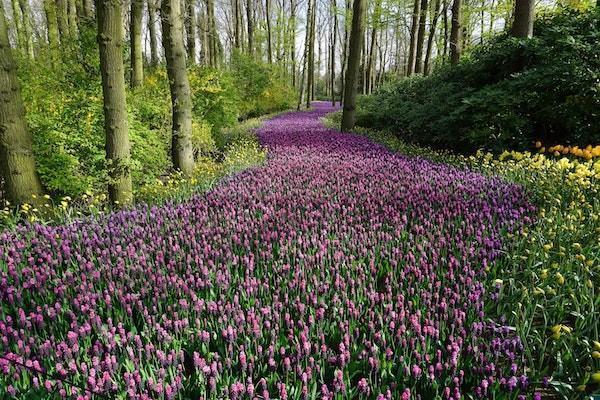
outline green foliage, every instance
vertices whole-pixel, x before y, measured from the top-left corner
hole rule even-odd
[[[600,9],[595,8],[587,11],[564,10],[552,15],[542,16],[536,21],[534,39],[520,40],[503,35],[476,49],[457,66],[442,68],[429,77],[417,77],[396,81],[384,86],[373,95],[360,100],[358,124],[362,126],[394,130],[407,140],[439,148],[450,148],[465,152],[481,148],[497,151],[507,148],[529,148],[537,140],[547,143],[570,143],[584,145],[600,141],[600,28]]]
[[[285,79],[282,72],[277,66],[265,64],[258,61],[247,55],[235,52],[232,58],[231,71],[235,84],[239,91],[241,99],[241,103],[240,110],[242,118],[248,118],[279,111],[290,108],[294,102],[294,90]]]
[[[82,25],[81,36],[78,42],[68,43],[59,50],[42,49],[35,60],[19,59],[19,72],[29,125],[34,139],[34,149],[38,170],[45,188],[54,196],[80,197],[85,191],[104,192],[107,180],[105,156],[103,102],[97,46],[94,29]],[[248,130],[256,127],[257,121],[237,128],[239,119],[289,108],[293,98],[293,89],[279,77],[274,68],[242,56],[235,59],[230,69],[218,69],[202,66],[191,67],[188,71],[193,103],[193,141],[196,158],[211,157],[221,162],[230,146],[241,141],[256,142],[255,137]],[[132,148],[131,170],[135,189],[139,189],[170,173],[171,119],[171,102],[167,75],[164,68],[146,69],[143,87],[127,92],[129,134]]]

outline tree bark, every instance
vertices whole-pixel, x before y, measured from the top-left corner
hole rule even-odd
[[[429,75],[431,68],[431,59],[433,44],[435,37],[436,30],[438,19],[439,19],[441,2],[440,0],[436,0],[433,11],[433,17],[431,23],[427,45],[423,71],[425,75]]]
[[[125,93],[125,87],[122,46],[122,21],[121,2],[117,0],[97,0],[96,5],[98,29],[98,38],[102,81],[106,143],[106,156],[108,164],[109,183],[108,187],[110,201],[121,204],[129,202],[132,198],[132,184],[130,172],[130,150]]]
[[[272,40],[271,19],[270,0],[265,0],[266,28],[267,26],[267,59],[269,64],[271,64],[273,60],[272,59]]]
[[[142,86],[143,82],[143,65],[142,42],[142,27],[143,5],[143,0],[131,0],[130,23],[130,69],[130,84],[131,88],[137,88]]]
[[[32,137],[25,119],[25,111],[17,75],[16,64],[13,58],[8,37],[8,31],[3,2],[0,2],[0,174],[4,181],[4,188],[7,199],[15,203],[32,202],[32,195],[42,194],[42,187],[35,166],[35,161],[32,148]]]
[[[462,51],[462,35],[461,16],[462,0],[454,0],[452,7],[452,16],[450,38],[450,63],[454,65],[458,63],[460,59]]]
[[[535,4],[535,0],[515,0],[514,19],[510,31],[511,35],[518,38],[531,38],[533,35],[534,10]]]
[[[310,108],[310,103],[312,95],[312,84],[314,76],[314,28],[313,24],[314,20],[313,16],[314,12],[313,7],[314,9],[315,2],[312,0],[308,0],[307,13],[307,24],[306,28],[307,34],[307,40],[305,45],[308,49],[307,58],[307,72],[306,83],[307,81],[306,89],[306,108]]]
[[[419,24],[420,4],[420,0],[414,0],[411,26],[410,35],[410,40],[408,60],[407,71],[406,75],[410,76],[414,73],[415,67],[415,58],[417,43],[418,30]]]
[[[253,0],[246,0],[247,25],[248,43],[248,53],[251,57],[254,53],[254,31],[253,6]]]
[[[364,25],[363,20],[364,16],[365,0],[353,0],[353,13],[352,24],[349,42],[349,49],[348,64],[346,77],[343,112],[341,126],[341,130],[345,132],[354,128],[356,116],[356,107],[357,85],[359,68],[360,56],[362,45]]]
[[[43,2],[46,19],[47,35],[48,43],[52,51],[54,51],[58,48],[59,44],[59,32],[58,28],[57,19],[56,8],[54,0],[45,0]]]
[[[416,49],[415,62],[415,66],[414,73],[423,73],[423,51],[425,35],[426,22],[428,7],[428,0],[421,0],[421,5],[419,21],[417,40]]]
[[[156,17],[157,13],[156,0],[147,0],[148,18],[148,29],[150,44],[150,52],[151,56],[150,61],[152,66],[157,66],[159,62],[158,44],[157,35]]]
[[[56,9],[58,26],[60,34],[62,44],[64,38],[70,37],[70,33],[68,23],[68,11],[67,0],[56,0]]]
[[[187,57],[189,64],[196,64],[196,58],[195,56],[196,52],[195,39],[196,41],[195,28],[195,15],[194,0],[186,0],[186,10],[185,27],[187,39],[186,41],[187,45]]]
[[[234,0],[234,45],[237,50],[241,47],[240,30],[241,32],[240,26],[241,28],[240,19],[240,9],[239,0]]]
[[[306,79],[307,93],[309,90],[308,76],[309,64],[309,51],[310,46],[309,44],[311,36],[310,21],[311,23],[311,12],[312,0],[308,0],[307,7],[307,12],[305,36],[304,51],[303,60],[303,66],[300,85],[298,105],[297,109],[299,110],[301,106],[303,98],[304,92],[305,81]],[[309,95],[306,96],[309,98]]]
[[[332,41],[331,46],[331,93],[332,106],[335,106],[335,79],[336,75],[335,66],[337,34],[338,26],[337,9],[337,5],[336,0],[332,0],[333,24]]]
[[[33,33],[33,28],[31,10],[28,0],[19,0],[19,5],[22,17],[22,30],[25,37],[24,44],[26,53],[30,58],[34,58]]]
[[[78,33],[78,27],[77,8],[75,0],[67,0],[68,12],[68,17],[69,33],[72,38],[77,37]]]
[[[162,32],[162,39],[167,66],[171,94],[172,110],[172,158],[173,166],[188,176],[192,174],[194,166],[193,149],[191,140],[192,128],[192,116],[191,93],[186,69],[185,50],[183,35],[183,24],[181,16],[181,8],[178,0],[163,0],[161,8]]]
[[[296,71],[297,66],[296,65],[296,47],[295,43],[296,33],[296,4],[295,0],[290,0],[290,20],[289,22],[291,26],[291,33],[290,44],[291,48],[290,51],[291,55],[292,73],[292,82],[294,88],[297,84],[296,79],[297,72]]]
[[[351,0],[346,0],[346,5],[344,19],[344,39],[342,53],[342,60],[340,80],[341,80],[340,97],[340,104],[342,104],[345,91],[345,78],[347,66],[348,51],[349,37],[349,26],[348,21],[351,11]]]

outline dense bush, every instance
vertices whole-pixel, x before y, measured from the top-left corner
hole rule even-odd
[[[28,120],[34,139],[34,151],[39,172],[44,186],[51,194],[77,197],[87,191],[103,191],[106,181],[102,97],[97,47],[93,32],[83,29],[80,42],[61,47],[61,63],[56,63],[53,54],[42,52],[35,60],[19,59],[19,71]],[[219,70],[202,66],[189,67],[188,73],[193,99],[193,140],[197,158],[208,156],[222,160],[226,149],[216,147],[215,143],[228,141],[220,138],[241,119],[288,108],[291,103],[292,89],[279,77],[274,68],[238,56],[229,68]],[[129,132],[132,145],[132,173],[135,187],[139,188],[168,173],[170,168],[171,122],[169,88],[165,68],[146,69],[143,88],[127,92]]]
[[[358,121],[361,126],[391,129],[399,133],[406,139],[428,145],[466,151],[483,148],[499,151],[506,148],[529,148],[537,139],[547,143],[568,143],[584,145],[600,141],[600,8],[584,12],[564,10],[556,14],[539,17],[535,26],[534,39],[521,40],[502,35],[476,49],[457,66],[442,68],[431,76],[399,80],[384,86],[372,96],[361,98]]]

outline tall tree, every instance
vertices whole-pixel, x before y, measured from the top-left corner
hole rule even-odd
[[[156,27],[156,19],[157,13],[156,0],[147,0],[148,22],[148,31],[150,46],[150,62],[152,66],[156,66],[159,62],[157,25]]]
[[[76,0],[67,0],[68,16],[69,33],[71,37],[76,37],[78,33],[78,27],[77,22],[78,24],[77,11]]]
[[[131,0],[130,21],[130,66],[131,70],[130,79],[130,86],[133,88],[141,87],[143,82],[143,65],[142,42],[142,27],[143,5],[143,0]]]
[[[248,43],[248,54],[252,56],[254,53],[254,19],[253,0],[246,0],[247,25]]]
[[[426,22],[428,7],[428,0],[421,0],[421,4],[419,22],[417,40],[416,47],[415,64],[414,73],[421,73],[423,70],[423,51],[425,34]]]
[[[59,33],[57,20],[56,5],[54,0],[44,0],[43,2],[46,19],[47,37],[49,45],[51,49],[57,49],[59,44]]]
[[[241,46],[241,24],[240,7],[239,0],[234,0],[233,4],[234,10],[234,47],[238,50]]]
[[[376,43],[377,30],[380,23],[381,5],[381,0],[376,0],[375,3],[372,18],[372,24],[371,41],[369,47],[369,52],[367,60],[366,77],[365,81],[366,91],[364,91],[368,94],[373,90],[372,85],[373,77],[374,61],[375,61],[374,57],[375,53]]]
[[[295,88],[296,86],[296,67],[296,43],[295,45],[296,37],[296,0],[290,0],[290,17],[289,21],[290,31],[290,49],[291,61],[292,79],[292,83]]]
[[[25,37],[24,39],[25,51],[29,57],[33,58],[34,54],[33,37],[33,24],[30,5],[28,0],[19,0],[19,7],[21,12],[22,20],[22,30]]]
[[[423,71],[426,76],[430,73],[431,65],[430,66],[431,60],[432,50],[436,32],[437,23],[440,15],[441,0],[435,0],[433,11],[433,15],[430,23],[430,27],[428,40],[427,45]]]
[[[96,6],[98,30],[98,37],[103,94],[104,114],[105,121],[104,125],[106,140],[106,156],[108,164],[109,182],[108,188],[110,201],[122,204],[129,202],[132,197],[132,183],[130,171],[130,144],[128,130],[122,45],[122,17],[121,2],[116,0],[96,0]]]
[[[17,75],[16,64],[13,57],[8,36],[8,30],[4,8],[4,3],[0,1],[0,174],[4,180],[4,186],[7,198],[16,203],[31,201],[33,195],[42,193],[42,187],[35,168],[35,161],[32,149],[32,137],[25,119],[25,111]]]
[[[185,0],[186,10],[185,26],[187,41],[186,39],[187,49],[187,57],[189,64],[195,64],[195,59],[196,49],[195,44],[196,40],[195,29],[195,15],[194,0]]]
[[[337,32],[338,28],[337,5],[336,0],[331,0],[331,11],[333,15],[333,22],[331,44],[331,60],[330,64],[331,68],[330,72],[331,86],[331,94],[332,106],[335,106],[335,85],[336,71],[335,69],[336,65],[335,61],[336,57],[336,52]]]
[[[307,14],[307,19],[308,23],[307,28],[309,32],[308,55],[308,65],[307,86],[306,107],[310,108],[314,93],[315,63],[314,49],[316,28],[315,30],[316,20],[316,0],[308,0],[313,4],[307,9],[311,12]]]
[[[462,40],[463,30],[461,24],[462,0],[453,0],[452,9],[451,31],[450,34],[450,60],[451,64],[457,64],[460,59],[462,51]]]
[[[173,166],[187,175],[191,175],[194,167],[193,148],[191,139],[192,131],[192,117],[191,92],[186,69],[185,50],[183,34],[183,25],[180,2],[176,0],[163,0],[161,8],[162,32],[162,39],[167,66],[171,94],[172,112],[172,147],[171,151]]]
[[[266,18],[267,36],[267,59],[269,64],[273,63],[272,56],[272,40],[271,17],[271,13],[270,0],[265,0],[265,14]]]
[[[351,12],[351,0],[346,0],[346,4],[344,18],[344,36],[342,52],[342,61],[340,79],[341,83],[340,94],[340,103],[343,103],[343,99],[345,91],[345,78],[347,66],[347,60],[349,40],[349,28],[350,26],[348,22],[350,18]]]
[[[61,42],[64,40],[62,39],[70,36],[68,21],[68,0],[56,0],[56,12],[59,31],[60,32]]]
[[[535,4],[535,0],[515,0],[514,17],[510,32],[512,36],[520,38],[531,38],[533,35],[534,10]]]
[[[413,74],[415,69],[415,59],[417,43],[418,35],[419,20],[420,10],[420,0],[414,0],[413,7],[412,19],[410,33],[410,39],[408,59],[408,63],[407,68],[406,75],[409,76]]]
[[[356,102],[360,54],[362,46],[364,26],[363,20],[365,12],[365,0],[353,0],[353,7],[352,26],[349,41],[349,47],[348,64],[347,68],[342,119],[341,126],[341,131],[348,131],[354,128],[356,114]]]

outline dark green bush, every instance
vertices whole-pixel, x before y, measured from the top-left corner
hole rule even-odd
[[[427,145],[469,152],[479,148],[498,150],[508,148],[527,149],[538,139],[546,143],[569,143],[583,145],[600,142],[600,9],[596,8],[588,11],[563,10],[553,15],[540,16],[536,22],[533,40],[519,40],[504,34],[477,48],[455,67],[443,67],[430,76],[399,80],[385,85],[373,95],[360,100],[358,124],[367,127],[395,130],[406,139]]]

